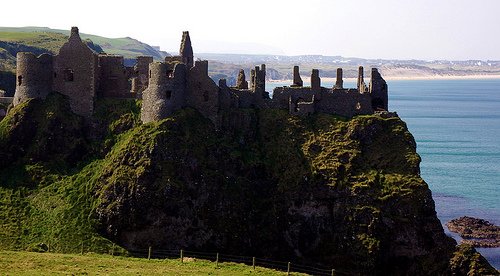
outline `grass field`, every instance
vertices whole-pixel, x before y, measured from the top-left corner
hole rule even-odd
[[[23,252],[17,251],[0,251],[0,275],[49,275],[60,274],[83,275],[87,274],[96,275],[96,274],[103,275],[286,275],[286,272],[281,272],[265,268],[258,267],[254,270],[252,266],[234,263],[219,263],[218,268],[216,268],[215,262],[190,258],[186,258],[182,264],[179,259],[165,259],[161,260],[155,259],[150,260],[128,257],[115,257],[108,255],[89,254],[79,255],[44,253]],[[294,273],[291,275],[303,275],[305,274]]]

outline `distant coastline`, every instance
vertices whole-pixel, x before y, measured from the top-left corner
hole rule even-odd
[[[384,79],[391,81],[394,80],[462,80],[460,79],[467,80],[494,79],[500,79],[500,74],[496,75],[478,75],[444,76],[440,75],[418,76],[389,76],[391,75],[385,76],[384,74]],[[282,80],[268,80],[268,82],[273,83],[283,83],[290,82],[290,84],[294,81],[290,79],[284,79]],[[336,79],[335,78],[321,77],[322,82],[330,83],[334,83]],[[344,81],[351,82],[355,82],[358,78],[343,78]],[[302,75],[301,78],[305,81],[303,82],[309,83],[309,76]]]
[[[462,79],[466,80],[479,79],[500,79],[500,75],[475,75],[453,76],[444,76],[437,75],[433,76],[389,76],[385,77],[385,79],[390,80],[458,80]]]

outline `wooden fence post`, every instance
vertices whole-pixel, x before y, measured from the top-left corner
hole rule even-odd
[[[148,260],[150,260],[151,256],[152,250],[151,246],[149,246],[148,253]]]
[[[182,248],[180,251],[180,255],[181,263],[183,263],[183,258],[184,256]]]
[[[287,273],[288,276],[290,275],[290,272],[291,264],[292,263],[288,262]]]
[[[218,268],[219,258],[219,253],[217,253],[216,256],[216,268]]]
[[[256,261],[255,257],[252,257],[252,260],[253,270],[255,270]]]

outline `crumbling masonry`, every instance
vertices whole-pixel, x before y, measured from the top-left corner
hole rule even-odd
[[[356,88],[343,88],[342,68],[337,68],[337,79],[335,85],[330,88],[322,87],[318,69],[313,69],[311,73],[311,85],[307,87],[303,86],[298,66],[293,67],[293,84],[289,86],[274,88],[272,99],[265,90],[266,78],[266,68],[264,64],[251,70],[249,83],[242,69],[239,73],[236,87],[228,87],[224,79],[217,84],[208,76],[208,61],[194,61],[193,51],[188,31],[183,33],[179,55],[166,57],[163,62],[153,62],[152,57],[138,57],[135,67],[124,67],[123,56],[118,56],[95,53],[82,42],[77,28],[73,27],[68,41],[62,47],[56,57],[46,54],[37,57],[30,53],[17,53],[17,85],[13,104],[16,105],[30,98],[44,98],[53,91],[68,96],[72,110],[77,114],[88,117],[93,114],[94,102],[97,97],[128,98],[138,98],[143,100],[141,118],[144,123],[160,120],[168,117],[177,110],[187,107],[196,109],[216,125],[220,124],[222,112],[237,108],[272,108],[285,109],[294,115],[304,115],[320,112],[349,117],[365,114],[373,114],[376,110],[388,110],[388,93],[387,84],[375,67],[372,71],[369,85],[365,85],[363,67],[359,67],[359,75]]]

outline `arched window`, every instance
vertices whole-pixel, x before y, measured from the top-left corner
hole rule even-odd
[[[18,86],[21,86],[22,85],[22,81],[23,77],[22,76],[18,76],[17,81],[18,79]]]

